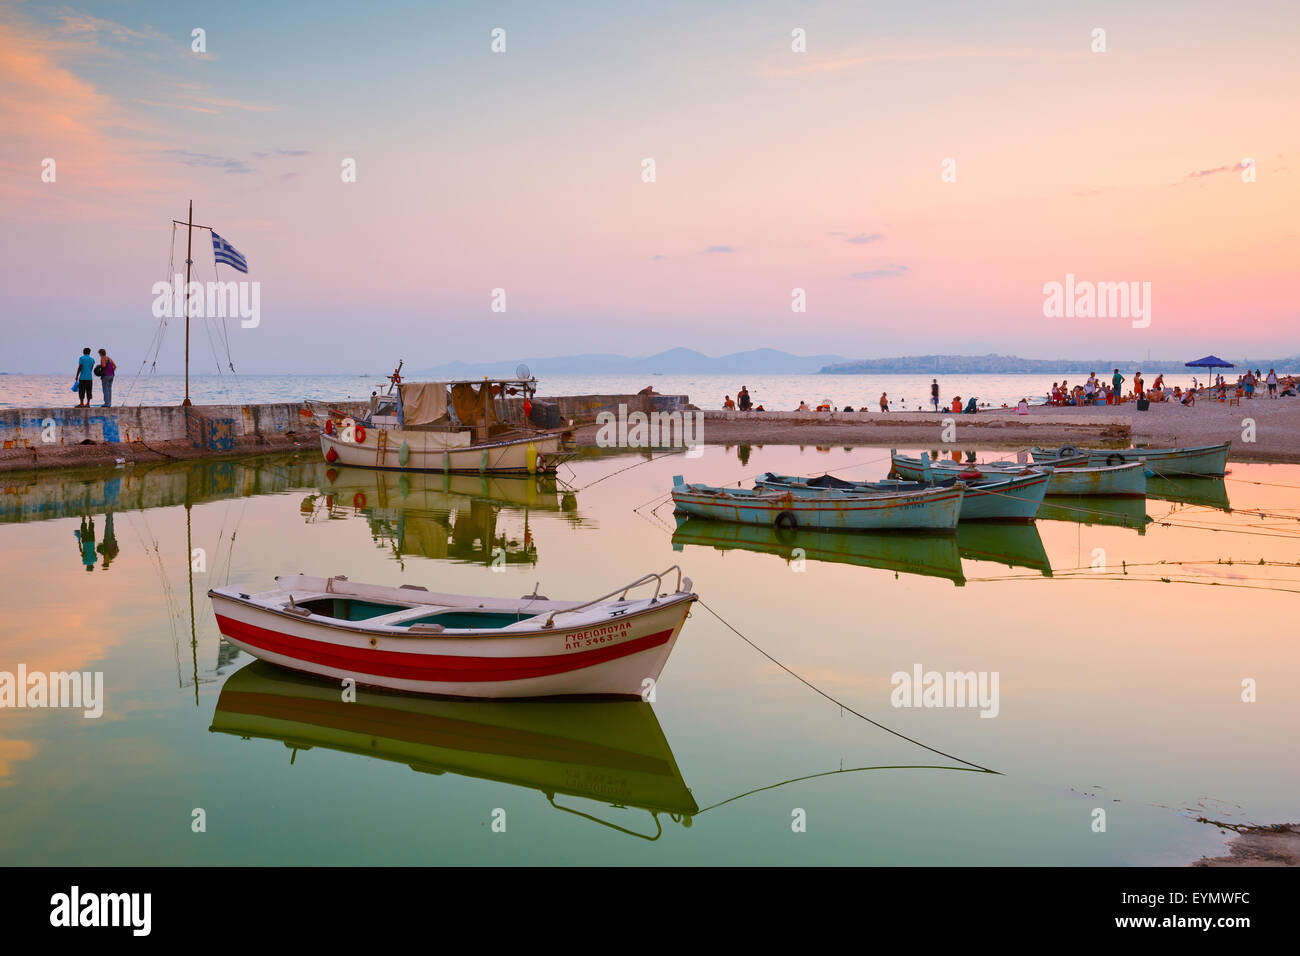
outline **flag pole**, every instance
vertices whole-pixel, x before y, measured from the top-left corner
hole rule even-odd
[[[191,198],[189,205],[189,217],[187,225],[187,246],[185,298],[185,322],[186,326],[185,349],[185,396],[182,405],[187,407],[192,404],[189,393],[189,370],[188,363],[189,355],[190,321],[188,304],[192,254],[193,203]]]

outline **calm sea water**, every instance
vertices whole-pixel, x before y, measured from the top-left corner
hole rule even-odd
[[[721,408],[726,395],[734,398],[742,385],[747,386],[756,405],[761,403],[769,410],[793,410],[804,400],[813,408],[829,397],[836,409],[847,407],[877,409],[881,393],[887,393],[894,410],[928,408],[931,376],[921,375],[708,375],[554,375],[539,379],[540,395],[612,394],[633,393],[650,386],[662,394],[686,394],[700,408]],[[265,403],[320,399],[366,398],[372,390],[388,388],[383,374],[373,375],[192,376],[191,397],[198,404]],[[1067,378],[1081,384],[1085,375],[939,375],[942,403],[949,406],[954,396],[976,397],[982,405],[1015,405],[1022,397],[1034,401],[1047,395],[1053,383]],[[0,407],[75,405],[70,378],[47,375],[0,375]],[[132,377],[121,372],[114,383],[114,404],[177,405],[185,395],[182,376]],[[1167,384],[1191,385],[1192,376],[1167,375]],[[96,384],[94,403],[103,401]]]
[[[106,701],[99,720],[72,710],[4,710],[0,725],[0,864],[618,863],[1177,864],[1222,851],[1223,836],[1195,818],[1265,824],[1300,817],[1294,728],[1300,723],[1300,647],[1290,630],[1300,578],[1294,562],[1300,467],[1235,464],[1227,481],[1167,483],[1145,504],[1058,500],[1034,527],[964,528],[956,538],[741,534],[732,526],[675,522],[662,500],[674,474],[721,483],[762,472],[884,475],[884,449],[709,448],[701,459],[586,456],[562,471],[572,490],[534,481],[387,477],[366,471],[329,471],[313,455],[4,477],[0,499],[0,562],[5,584],[0,671],[102,671]],[[278,573],[303,571],[476,594],[586,598],[679,562],[708,607],[782,663],[838,700],[919,744],[864,722],[790,677],[697,605],[649,703],[482,704],[371,694],[344,705],[334,685],[291,679],[222,643],[204,591],[219,583],[260,590]],[[891,706],[891,674],[922,669],[998,673],[999,712]],[[1245,680],[1257,682],[1257,703],[1242,702]],[[1105,810],[1106,832],[1093,832],[1094,810]],[[191,829],[197,808],[206,814],[206,833]]]

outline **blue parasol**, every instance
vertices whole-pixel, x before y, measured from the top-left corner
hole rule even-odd
[[[1211,370],[1211,381],[1213,378],[1213,369],[1218,368],[1235,368],[1234,364],[1218,357],[1213,355],[1208,355],[1200,359],[1185,363],[1185,367],[1206,368]]]

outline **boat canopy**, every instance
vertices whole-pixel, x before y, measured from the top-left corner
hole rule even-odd
[[[447,409],[447,388],[445,383],[411,383],[399,385],[402,410],[402,422],[407,425],[429,424],[445,416]]]
[[[397,385],[400,406],[398,422],[407,427],[426,425],[441,421],[449,417],[461,425],[482,428],[485,436],[493,431],[493,426],[502,421],[502,411],[494,408],[493,400],[522,395],[527,398],[536,391],[536,379],[484,379],[478,380],[461,380],[438,382],[401,383]]]

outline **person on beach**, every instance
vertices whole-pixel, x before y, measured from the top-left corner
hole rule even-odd
[[[1266,381],[1269,397],[1272,398],[1277,398],[1277,385],[1278,381],[1276,373],[1274,369],[1270,368]]]
[[[799,405],[795,411],[804,411],[802,412],[810,411],[810,407],[807,405],[806,401],[801,401]]]
[[[727,410],[735,410],[736,406],[729,394],[724,397],[725,399],[723,404],[723,408]]]
[[[932,383],[930,388],[932,404],[935,412],[939,412],[940,396],[940,390],[936,379],[932,379]]]
[[[1084,386],[1085,404],[1090,405],[1095,404],[1096,377],[1094,371],[1086,381]]]
[[[950,407],[951,413],[960,414],[962,411],[962,400],[960,396],[955,396]]]
[[[737,396],[738,409],[744,411],[750,411],[752,408],[752,401],[746,386],[743,385]]]
[[[78,407],[90,407],[92,396],[95,363],[89,347],[85,347],[82,354],[79,358],[75,381],[77,386],[79,401]]]
[[[1108,396],[1108,404],[1118,404],[1122,399],[1122,384],[1126,378],[1120,373],[1118,368],[1115,368],[1112,380],[1112,390],[1110,396]]]
[[[94,373],[100,376],[101,384],[101,391],[104,399],[103,407],[107,408],[111,407],[111,401],[112,387],[116,369],[115,364],[104,348],[100,348],[98,352],[99,356],[99,363]]]
[[[1133,396],[1138,399],[1145,397],[1143,386],[1142,371],[1137,370],[1133,382]]]
[[[889,404],[887,394],[882,392],[879,402],[881,412],[889,412]]]

